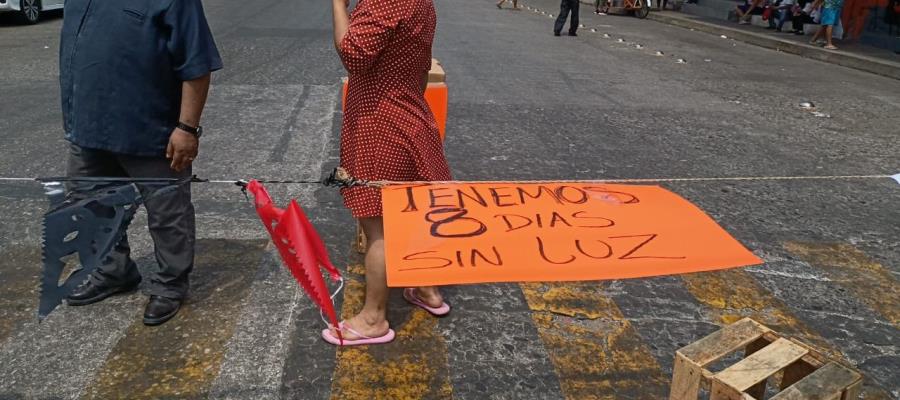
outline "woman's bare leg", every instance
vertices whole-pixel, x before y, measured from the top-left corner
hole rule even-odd
[[[386,268],[385,261],[383,220],[380,216],[371,218],[359,218],[360,223],[366,236],[367,244],[365,259],[366,297],[362,310],[355,316],[345,320],[345,324],[363,335],[370,337],[380,337],[387,333],[390,328],[386,318],[389,289],[386,282]],[[437,287],[430,286],[417,288],[416,296],[431,307],[440,307],[443,303],[443,299]],[[351,333],[343,332],[345,339],[359,339]]]
[[[810,41],[811,44],[815,44],[818,39],[824,32],[824,26],[820,25],[819,26],[817,30]]]
[[[383,221],[381,217],[372,218],[359,218],[360,223],[365,233],[367,241],[365,260],[366,296],[363,308],[357,315],[345,321],[351,328],[368,337],[381,337],[389,331],[389,325],[386,318],[389,291],[386,282]],[[357,339],[354,335],[345,331],[343,336],[347,339]]]

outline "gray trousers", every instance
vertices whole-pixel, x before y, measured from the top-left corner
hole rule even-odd
[[[189,184],[184,184],[174,191],[149,198],[145,203],[148,216],[148,226],[155,248],[156,268],[150,268],[147,287],[150,294],[183,300],[189,289],[189,274],[193,268],[195,237],[195,217]],[[105,151],[83,148],[71,143],[68,164],[68,177],[181,178],[191,176],[190,168],[178,173],[170,168],[170,161],[163,157],[142,157],[118,154]],[[130,257],[130,249],[126,235],[116,247],[107,262],[95,271],[91,277],[92,282],[98,285],[113,286],[139,282],[141,277],[135,263]],[[139,186],[143,196],[148,196],[153,188]]]

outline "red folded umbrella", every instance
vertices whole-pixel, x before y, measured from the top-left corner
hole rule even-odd
[[[328,317],[333,326],[339,326],[332,299],[319,269],[320,267],[329,273],[332,281],[343,281],[340,273],[330,261],[324,243],[296,201],[292,199],[286,210],[279,209],[273,203],[265,187],[256,180],[251,180],[246,189],[253,194],[258,215],[269,233],[281,256],[282,260],[308,295]],[[342,341],[341,332],[337,329],[338,336]]]

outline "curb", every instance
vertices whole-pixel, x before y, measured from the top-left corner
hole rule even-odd
[[[857,54],[829,51],[818,47],[775,38],[765,35],[726,27],[689,18],[671,16],[658,12],[651,12],[647,18],[654,21],[671,25],[718,35],[725,34],[729,37],[743,42],[766,48],[777,50],[807,58],[838,65],[895,79],[900,80],[900,63]]]

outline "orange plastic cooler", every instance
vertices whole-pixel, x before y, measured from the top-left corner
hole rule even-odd
[[[436,59],[432,59],[432,66],[429,75],[429,81],[425,93],[426,100],[434,116],[438,126],[440,136],[443,141],[446,127],[448,99],[448,90],[445,81],[445,74],[440,64]],[[342,109],[346,99],[347,87],[347,79],[344,77],[342,91]]]

